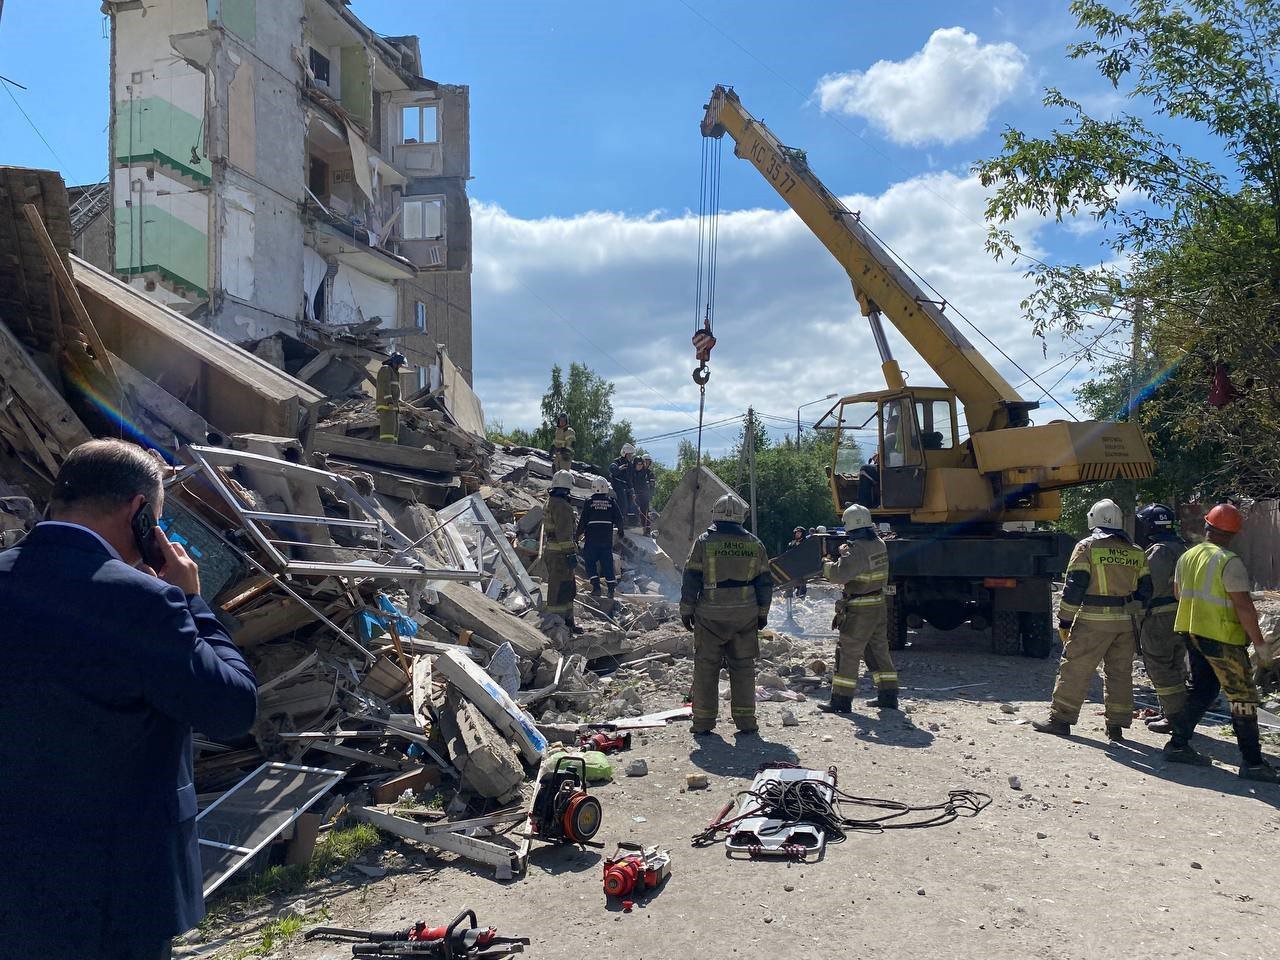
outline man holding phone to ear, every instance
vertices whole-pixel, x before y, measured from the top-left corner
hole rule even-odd
[[[108,960],[147,960],[169,956],[171,938],[195,926],[204,915],[192,764],[192,729],[220,739],[246,734],[256,713],[256,681],[247,663],[199,594],[199,572],[193,560],[154,525],[163,507],[163,465],[139,446],[114,439],[83,443],[68,455],[55,481],[46,518],[17,546],[0,554],[0,784],[0,941],[10,957],[93,957]]]

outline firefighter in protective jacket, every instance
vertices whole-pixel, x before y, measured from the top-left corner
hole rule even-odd
[[[550,490],[543,517],[543,557],[547,575],[547,594],[544,613],[561,615],[572,632],[581,632],[574,622],[574,602],[576,595],[576,582],[575,569],[577,564],[576,517],[574,509],[568,498],[573,482],[571,472],[558,470],[553,476]]]
[[[743,527],[746,510],[739,498],[725,494],[712,507],[712,526],[693,543],[684,571],[680,607],[681,620],[685,628],[694,632],[695,656],[692,697],[692,729],[695,734],[709,734],[715,726],[718,710],[718,679],[721,666],[727,667],[730,680],[731,716],[740,733],[751,733],[757,730],[755,703],[755,661],[759,654],[759,632],[767,623],[773,585],[768,556],[761,542]]]
[[[1070,559],[1059,609],[1059,629],[1064,646],[1048,720],[1031,722],[1034,730],[1067,737],[1076,723],[1099,661],[1103,663],[1105,731],[1109,740],[1123,740],[1123,730],[1131,726],[1133,709],[1132,668],[1136,645],[1137,614],[1152,597],[1152,584],[1146,555],[1125,534],[1121,509],[1112,500],[1100,500],[1089,509],[1087,521],[1092,533],[1077,544]]]
[[[823,562],[824,575],[829,582],[842,585],[842,598],[837,601],[833,626],[840,631],[830,701],[818,706],[823,712],[846,713],[851,710],[853,693],[857,685],[860,662],[865,658],[871,670],[878,696],[868,704],[884,709],[898,709],[898,677],[890,655],[887,633],[887,615],[884,592],[889,574],[887,548],[876,532],[870,512],[865,506],[854,504],[845,509],[843,518],[846,540],[840,547],[838,560]]]

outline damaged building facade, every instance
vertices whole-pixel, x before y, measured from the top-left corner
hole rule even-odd
[[[295,374],[319,372],[315,356],[348,330],[373,331],[384,348],[398,347],[410,359],[406,388],[430,387],[440,367],[435,348],[441,344],[461,375],[471,381],[471,222],[466,189],[469,172],[469,88],[426,81],[417,37],[379,37],[340,0],[110,0],[102,5],[111,27],[111,96],[110,177],[99,189],[83,188],[84,202],[71,212],[77,242],[110,218],[107,242],[77,248],[151,297]],[[371,358],[356,352],[344,358],[361,365]]]

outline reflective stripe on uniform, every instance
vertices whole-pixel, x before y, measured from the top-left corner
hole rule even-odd
[[[896,683],[898,679],[898,673],[891,671],[873,672],[872,677],[874,683],[878,686],[887,681],[892,681]]]
[[[754,717],[756,712],[754,707],[733,707],[731,710],[731,716],[738,717]]]
[[[1185,682],[1180,684],[1162,687],[1155,687],[1154,691],[1158,697],[1165,697],[1188,691]]]
[[[851,606],[881,606],[884,602],[884,597],[881,591],[873,594],[857,595],[848,598],[843,601],[846,607]]]
[[[857,688],[858,676],[851,677],[838,674],[833,675],[832,687],[833,691],[837,689],[847,689],[851,690]]]
[[[577,546],[576,541],[548,541],[544,542],[544,549],[553,551],[564,552],[571,552],[575,551]]]

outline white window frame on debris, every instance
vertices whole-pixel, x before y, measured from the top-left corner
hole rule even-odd
[[[445,239],[445,199],[443,195],[416,196],[418,195],[401,197],[401,236],[403,240],[422,240],[437,241]]]
[[[534,605],[538,589],[508,541],[501,527],[480,495],[476,493],[435,512],[442,538],[448,538],[449,552],[460,566],[473,567],[490,579],[482,591],[491,599],[497,600],[505,587],[509,590],[508,608],[526,609]],[[523,597],[523,602],[515,602],[515,597]]]

